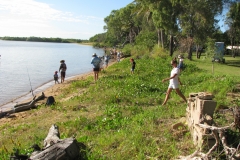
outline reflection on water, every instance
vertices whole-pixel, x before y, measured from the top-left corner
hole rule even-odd
[[[93,53],[96,53],[101,56],[105,53],[102,49],[96,49],[91,46],[75,44],[32,42],[5,41],[0,41],[0,105],[1,105],[25,94],[30,93],[32,87],[33,91],[38,87],[48,82],[53,81],[53,75],[55,71],[58,71],[60,64],[60,60],[64,59],[67,65],[66,78],[72,76],[85,73],[91,71],[91,67],[92,67],[90,63]]]

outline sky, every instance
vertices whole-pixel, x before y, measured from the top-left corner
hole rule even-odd
[[[39,37],[45,37],[49,38],[52,37],[82,39],[88,39],[96,34],[105,32],[103,28],[104,24],[104,18],[110,15],[111,11],[119,9],[124,7],[134,0],[0,0],[0,37],[8,36],[13,37],[28,37],[32,36]]]
[[[97,34],[105,32],[103,26],[105,25],[104,20],[105,17],[109,16],[112,10],[116,10],[124,7],[134,0],[0,0],[0,37],[8,36],[13,37],[28,37],[32,36],[39,37],[45,37],[49,38],[52,37],[82,39],[88,39],[93,36]],[[227,30],[222,21],[219,25],[221,26],[221,30],[223,31]]]

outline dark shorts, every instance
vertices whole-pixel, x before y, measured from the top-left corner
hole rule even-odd
[[[65,78],[66,73],[65,72],[61,72],[61,77]]]
[[[179,69],[183,69],[184,65],[183,67],[183,64],[180,63],[178,66]]]
[[[100,71],[100,68],[93,68],[93,71]]]

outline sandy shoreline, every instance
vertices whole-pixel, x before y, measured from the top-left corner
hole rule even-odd
[[[54,80],[53,80],[49,82],[45,83],[39,87],[34,90],[33,91],[34,96],[38,97],[38,96],[42,95],[42,93],[43,91],[46,97],[51,96],[55,96],[59,94],[60,89],[67,87],[71,84],[69,83],[76,80],[84,79],[89,76],[93,74],[91,71],[86,73],[80,74],[75,76],[67,77],[66,78],[64,83],[56,84],[55,84]],[[20,104],[26,102],[31,101],[33,97],[32,93],[31,92],[29,93],[24,95],[16,98],[2,105],[0,105],[0,110],[2,111],[6,111],[10,110],[15,106],[13,105]]]

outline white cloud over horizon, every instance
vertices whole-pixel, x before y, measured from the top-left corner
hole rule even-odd
[[[75,15],[71,12],[66,12],[58,10],[53,8],[54,4],[48,4],[40,2],[33,0],[0,0],[0,37],[3,36],[28,37],[28,36],[47,37],[75,38],[80,39],[86,39],[98,33],[91,32],[91,28],[95,26],[102,30],[103,24],[103,18],[90,15]]]

